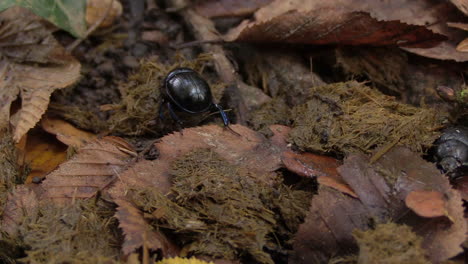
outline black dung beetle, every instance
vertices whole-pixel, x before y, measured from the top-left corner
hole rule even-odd
[[[447,173],[451,178],[455,178],[461,175],[462,170],[466,169],[468,165],[468,129],[464,127],[453,127],[445,130],[441,136],[436,142],[436,154],[438,161],[439,166],[441,167],[443,171]]]
[[[223,120],[224,126],[228,128],[232,131],[229,127],[229,120],[226,114],[220,105],[214,103],[210,88],[207,82],[195,71],[189,68],[176,68],[170,72],[164,80],[163,95],[163,102],[161,103],[161,107],[166,104],[170,114],[181,126],[182,122],[175,112],[173,108],[192,114],[198,114],[218,110]],[[160,109],[160,116],[162,117]],[[234,130],[233,132],[237,134]]]

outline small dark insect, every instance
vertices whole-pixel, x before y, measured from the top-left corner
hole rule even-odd
[[[453,127],[445,130],[440,138],[436,142],[436,154],[439,166],[452,178],[460,177],[463,174],[460,172],[468,167],[468,129],[464,127]]]
[[[175,109],[192,114],[199,114],[211,111],[219,111],[225,127],[229,128],[233,132],[238,134],[229,127],[230,122],[226,114],[220,105],[214,103],[210,88],[207,82],[194,70],[187,68],[176,68],[169,73],[165,79],[162,93],[163,95],[163,102],[161,103],[160,114],[162,119],[162,109],[163,105],[166,105],[172,118],[177,121],[180,126],[184,123],[181,120],[175,113]]]

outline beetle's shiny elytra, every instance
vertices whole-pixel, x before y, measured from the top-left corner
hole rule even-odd
[[[168,74],[164,81],[164,101],[167,101],[167,105],[169,112],[174,119],[180,124],[182,123],[173,109],[172,105],[175,105],[179,110],[190,113],[195,114],[206,112],[213,110],[218,110],[223,120],[224,125],[229,128],[229,120],[226,114],[220,105],[213,103],[213,97],[208,83],[195,71],[189,68],[176,68]],[[161,107],[164,106],[162,102]],[[160,116],[161,114],[161,108],[160,110]]]
[[[210,88],[206,81],[196,72],[188,68],[177,68],[169,73],[165,80],[165,92],[169,99],[173,103],[182,110],[191,113],[198,113],[207,112],[213,104],[212,96]]]

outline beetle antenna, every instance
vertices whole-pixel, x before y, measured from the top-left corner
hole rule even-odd
[[[238,136],[242,136],[241,135],[232,129],[229,125],[229,119],[221,106],[217,104],[212,104],[219,110],[221,117],[222,117],[225,128],[226,128],[234,134]]]

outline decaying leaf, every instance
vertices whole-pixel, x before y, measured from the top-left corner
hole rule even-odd
[[[285,151],[282,155],[282,162],[288,170],[292,171],[301,176],[308,177],[317,177],[317,181],[322,185],[330,187],[347,194],[357,198],[356,193],[346,184],[338,173],[337,168],[341,165],[339,161],[333,158],[309,153],[298,154],[291,151]]]
[[[239,0],[221,0],[223,1],[215,0],[208,0],[210,1],[197,2],[195,8],[196,12],[204,16],[209,18],[222,17],[245,16],[250,15],[256,11],[259,8],[273,1],[274,0],[237,1]]]
[[[407,207],[411,209],[420,216],[425,217],[435,217],[444,216],[446,212],[446,202],[444,198],[442,193],[435,191],[430,191],[416,190],[409,193],[405,199],[405,203]]]
[[[119,199],[115,201],[118,205],[117,211],[115,216],[119,221],[119,226],[123,231],[125,235],[125,240],[122,246],[122,250],[125,255],[131,254],[134,250],[144,246],[152,250],[156,250],[161,249],[164,257],[178,256],[178,250],[176,246],[169,242],[163,234],[153,229],[146,221],[143,217],[143,215],[137,208],[127,201]]]
[[[183,134],[179,133],[174,133],[164,137],[156,144],[156,148],[160,151],[160,159],[166,161],[170,161],[195,149],[200,148],[210,148],[228,161],[234,164],[241,164],[246,167],[261,171],[274,171],[279,168],[281,163],[280,158],[281,152],[279,148],[268,143],[267,139],[260,134],[244,126],[238,125],[232,125],[230,126],[239,136],[222,127],[214,125],[198,127],[183,130]]]
[[[351,254],[358,249],[351,234],[354,229],[368,229],[369,220],[366,209],[358,200],[328,187],[320,187],[318,194],[313,197],[309,211],[303,224],[301,224],[294,238],[294,242],[293,247],[294,251],[290,258],[289,263],[327,263],[333,256],[346,255]]]
[[[208,125],[208,126],[189,128],[185,129],[181,132],[177,132],[168,135],[160,139],[155,145],[156,148],[159,152],[159,159],[152,161],[142,160],[121,174],[116,182],[108,191],[115,200],[120,197],[130,188],[134,188],[139,189],[151,186],[158,189],[162,194],[168,192],[171,185],[169,179],[169,164],[177,158],[195,149],[202,148],[210,148],[228,161],[234,164],[241,164],[255,171],[273,172],[281,166],[281,162],[280,157],[281,151],[280,147],[271,144],[260,134],[246,127],[239,125],[231,125],[232,129],[241,135],[241,137],[224,128],[216,125]]]
[[[0,129],[8,126],[7,122],[10,118],[9,107],[19,92],[22,100],[22,106],[13,119],[14,127],[14,140],[18,142],[24,134],[38,122],[47,108],[51,94],[54,90],[66,87],[74,83],[80,77],[80,64],[69,55],[65,53],[64,49],[53,38],[50,30],[45,29],[36,17],[24,9],[12,8],[0,13],[1,26],[0,43],[6,41],[0,50],[4,58],[0,62],[0,73],[5,79],[0,84],[0,95],[4,98],[1,103],[2,113],[0,120]],[[35,66],[30,65],[31,61],[39,64]]]
[[[63,29],[78,37],[83,37],[86,31],[86,27],[84,22],[85,6],[85,0],[65,1],[67,0],[55,0],[51,1],[47,0],[38,1],[18,0],[3,0],[0,4],[0,12],[13,6],[19,6],[27,8],[36,14],[44,18],[50,22]]]
[[[465,0],[450,0],[456,7],[466,15],[468,15],[468,2]]]
[[[359,199],[355,199],[333,190],[322,187],[312,201],[311,209],[305,223],[301,225],[296,237],[294,259],[301,263],[308,263],[318,260],[328,260],[332,255],[352,253],[356,245],[350,232],[354,229],[366,230],[372,227],[372,223],[385,223],[392,220],[412,226],[413,231],[423,238],[422,245],[432,262],[440,262],[456,255],[462,250],[460,246],[464,241],[467,227],[464,219],[461,198],[458,192],[451,189],[448,179],[438,171],[434,165],[425,161],[407,149],[400,147],[395,147],[371,165],[368,157],[362,154],[354,154],[345,159],[344,164],[338,170],[344,180],[356,193]],[[408,214],[409,208],[403,203],[411,192],[422,190],[432,191],[442,193],[445,200],[445,214],[449,217],[425,218],[412,214]]]
[[[240,136],[233,133],[227,129],[216,125],[208,125],[200,127],[188,128],[161,138],[155,145],[159,153],[159,158],[153,161],[145,160],[139,162],[124,172],[120,174],[118,179],[108,192],[114,200],[119,200],[129,199],[129,191],[140,192],[149,188],[153,191],[165,195],[171,191],[172,181],[170,175],[171,164],[179,158],[197,149],[210,149],[216,155],[225,159],[222,163],[228,166],[241,166],[252,175],[265,175],[255,180],[265,182],[266,185],[273,184],[274,171],[280,167],[280,156],[282,147],[273,145],[262,135],[241,125],[231,125],[232,129],[241,135]],[[126,238],[129,252],[141,246],[142,234],[135,233]],[[151,212],[153,217],[167,217],[168,212],[160,211]],[[119,218],[126,225],[141,225],[137,228],[145,228],[141,222],[128,223],[125,217]],[[185,230],[196,230],[196,227],[184,226]],[[254,251],[255,245],[249,244]],[[195,218],[192,224],[196,223]],[[220,177],[217,173],[215,177]],[[137,243],[133,240],[140,241]]]
[[[23,185],[19,185],[8,195],[8,199],[3,212],[2,217],[0,228],[1,231],[6,233],[11,237],[15,237],[18,231],[18,228],[21,224],[25,217],[33,217],[37,214],[39,201],[35,192],[27,186]]]
[[[22,136],[39,121],[42,115],[46,111],[50,98],[50,96],[54,90],[66,87],[74,83],[80,75],[80,64],[75,61],[69,65],[54,67],[34,67],[25,65],[15,64],[10,67],[11,75],[13,75],[12,86],[18,87],[21,93],[22,103],[22,107],[18,113],[18,120],[15,125],[14,140],[19,141]],[[0,87],[1,90],[6,88]]]
[[[99,27],[103,28],[111,26],[117,18],[118,19],[122,14],[122,9],[123,11],[122,4],[117,0],[86,0],[86,23],[90,26],[94,25],[98,21],[102,18],[102,16],[106,14],[108,8],[110,8],[109,12],[105,18],[99,26]]]
[[[58,169],[48,175],[42,185],[45,191],[44,196],[53,200],[59,203],[69,202],[78,199],[83,199],[92,197],[99,191],[108,186],[131,164],[136,155],[132,147],[121,138],[113,137],[107,137],[91,142],[82,148],[68,161],[60,165]]]
[[[42,118],[41,123],[41,127],[46,131],[52,134],[56,135],[57,139],[63,143],[69,146],[76,148],[80,148],[98,137],[95,134],[79,129],[75,127],[69,123],[60,119],[53,118],[45,116],[47,117]]]
[[[256,11],[253,21],[246,20],[227,34],[224,38],[230,41],[298,43],[308,44],[375,45],[397,45],[411,52],[424,56],[441,59],[450,59],[458,61],[468,61],[468,55],[455,49],[455,45],[461,40],[459,32],[448,28],[446,22],[463,19],[458,15],[455,7],[447,2],[433,2],[421,0],[415,1],[402,0],[394,1],[380,1],[358,0],[348,1],[338,0],[330,1],[304,0],[282,1],[278,0]]]
[[[465,175],[464,177],[460,177],[454,180],[454,188],[459,191],[461,196],[463,200],[468,201],[468,177]]]
[[[357,45],[367,44],[376,45],[396,45],[410,47],[432,47],[442,40],[446,39],[443,35],[437,34],[427,29],[423,23],[414,23],[417,21],[407,21],[412,11],[421,14],[421,7],[406,1],[379,2],[362,0],[346,1],[340,1],[294,0],[296,1],[275,1],[257,11],[253,22],[245,21],[225,37],[229,40],[256,42],[279,42],[317,44],[334,44]]]
[[[462,52],[468,52],[468,38],[466,39],[465,39],[459,43],[458,44],[456,47],[456,50]]]
[[[67,152],[67,147],[60,142],[54,137],[43,132],[34,130],[33,132],[28,134],[26,141],[26,145],[23,151],[24,155],[25,156],[20,159],[23,160],[20,165],[29,169],[26,181],[27,183],[36,182],[44,178],[48,174],[59,166],[63,162],[66,160]]]

